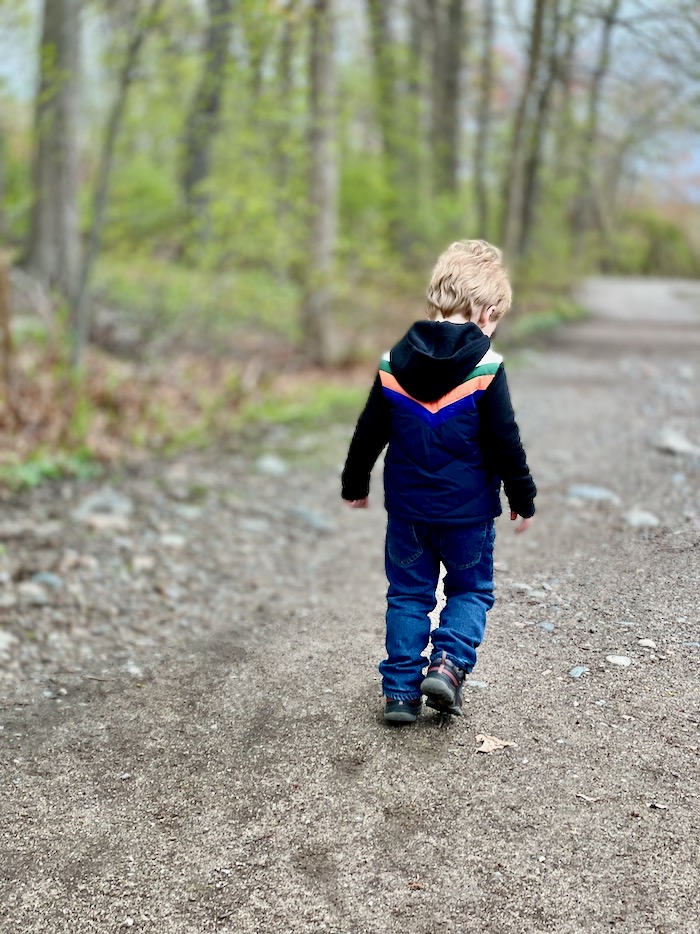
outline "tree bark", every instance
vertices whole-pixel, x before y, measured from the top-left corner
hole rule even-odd
[[[146,34],[153,24],[162,4],[162,0],[151,0],[150,8],[144,17],[135,12],[132,33],[127,49],[115,98],[106,128],[93,196],[92,221],[79,273],[72,318],[72,338],[71,359],[73,366],[78,369],[81,365],[90,325],[89,285],[93,267],[99,253],[108,198],[115,148],[125,109],[129,89],[133,81],[135,68]]]
[[[209,21],[205,39],[204,56],[201,76],[185,126],[184,139],[184,164],[182,174],[182,188],[185,202],[200,239],[209,239],[208,214],[209,198],[204,188],[211,175],[212,144],[219,128],[223,94],[232,28],[233,0],[207,0]]]
[[[501,241],[506,253],[511,255],[515,252],[518,236],[518,220],[521,212],[523,180],[523,141],[536,80],[540,65],[545,15],[549,0],[534,0],[534,7],[529,34],[528,62],[525,79],[515,114],[504,181],[501,227]]]
[[[445,9],[440,13],[438,4],[433,2],[433,15],[437,17],[435,32],[436,43],[434,65],[434,80],[436,84],[433,139],[435,178],[435,189],[438,194],[456,194],[458,187],[459,152],[461,115],[460,111],[461,97],[461,75],[464,56],[465,30],[464,0],[446,0]]]
[[[78,203],[78,149],[80,33],[81,0],[44,0],[42,32],[40,50],[41,74],[35,109],[35,151],[33,161],[33,186],[34,200],[25,252],[24,265],[47,288],[55,288],[67,299],[71,299],[75,291],[80,253]]]
[[[602,220],[594,189],[594,177],[593,168],[598,142],[599,114],[603,85],[609,70],[612,35],[616,24],[622,0],[610,0],[603,16],[599,53],[589,89],[586,124],[580,151],[577,193],[573,216],[574,255],[578,256],[582,252],[584,233],[591,223],[595,223],[602,232]]]
[[[543,149],[548,130],[551,113],[551,98],[557,75],[557,68],[559,53],[558,46],[560,37],[561,17],[560,0],[552,0],[551,9],[551,20],[546,42],[548,49],[546,60],[546,69],[541,76],[533,120],[531,125],[523,173],[523,183],[521,211],[518,242],[518,255],[524,258],[530,247],[532,235],[536,221],[537,206],[539,198],[539,182]]]
[[[310,211],[309,254],[306,289],[301,318],[303,338],[307,354],[314,362],[322,365],[329,362],[332,354],[331,338],[332,287],[337,235],[338,214],[337,115],[337,77],[335,53],[335,15],[334,0],[313,0],[309,65],[310,69],[309,91],[310,99],[309,155],[310,159],[309,194]]]
[[[489,149],[491,125],[491,107],[493,76],[492,62],[495,27],[494,0],[483,0],[482,9],[482,51],[480,67],[480,87],[477,111],[477,128],[474,159],[474,192],[477,220],[477,236],[484,239],[489,238],[489,200],[486,174],[487,158]]]

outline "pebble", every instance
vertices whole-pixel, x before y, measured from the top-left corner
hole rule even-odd
[[[623,514],[623,518],[627,524],[633,528],[650,528],[657,527],[660,523],[658,517],[646,510],[634,508]]]
[[[305,524],[315,531],[323,533],[331,532],[334,528],[327,518],[318,513],[304,507],[298,507],[294,506],[289,511],[291,516],[301,520]]]
[[[606,655],[606,661],[611,664],[620,667],[627,667],[631,665],[632,661],[629,657],[625,656],[617,655]]]
[[[0,630],[0,654],[4,653],[20,642],[12,633]]]
[[[287,473],[289,469],[287,463],[275,454],[265,454],[257,460],[255,465],[258,472],[270,476],[281,476]]]
[[[582,665],[578,665],[570,669],[568,673],[571,678],[577,679],[581,678],[584,674],[589,673],[590,669],[586,666]]]
[[[534,589],[529,591],[528,596],[528,600],[532,602],[540,602],[545,601],[549,599],[549,595],[546,591],[542,590],[536,590]]]
[[[551,633],[554,631],[554,624],[550,622],[541,622],[537,624],[539,628],[546,632]]]
[[[64,581],[62,577],[50,572],[39,572],[32,575],[31,581],[36,584],[47,587],[54,590],[61,590],[64,586]]]
[[[657,645],[654,640],[648,639],[641,639],[638,641],[638,645],[645,648],[656,649]]]
[[[567,499],[572,500],[581,500],[593,502],[608,502],[614,505],[620,505],[621,501],[617,494],[607,488],[584,484],[570,486],[567,492]]]
[[[674,429],[666,428],[654,440],[654,445],[660,452],[678,455],[683,455],[700,456],[700,447],[694,444],[685,436]]]
[[[85,522],[96,515],[105,515],[127,517],[133,513],[133,504],[132,500],[109,487],[105,487],[85,497],[71,515],[75,520]]]
[[[0,593],[0,609],[9,609],[15,607],[17,604],[17,598],[14,593],[7,592],[5,593]]]
[[[185,537],[179,534],[173,533],[166,533],[160,536],[160,543],[165,547],[177,550],[185,547],[186,541]]]
[[[488,683],[483,681],[475,680],[465,680],[465,686],[473,689],[484,690],[488,688]]]
[[[31,581],[23,581],[18,585],[17,590],[21,600],[26,603],[33,606],[39,606],[49,604],[49,598],[47,592],[44,587]]]

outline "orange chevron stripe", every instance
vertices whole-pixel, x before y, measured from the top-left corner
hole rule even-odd
[[[494,379],[494,374],[488,374],[472,378],[461,384],[440,399],[429,402],[416,399],[408,394],[392,374],[380,369],[379,373],[382,386],[408,398],[412,400],[434,414],[446,407],[480,390],[485,390]]]

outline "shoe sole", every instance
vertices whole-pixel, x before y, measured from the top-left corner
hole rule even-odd
[[[384,713],[384,721],[395,723],[414,723],[417,719],[418,714],[412,714],[406,711],[402,712]]]
[[[462,715],[461,705],[457,701],[454,691],[440,678],[434,678],[428,675],[421,684],[421,692],[427,696],[426,705],[442,713],[458,716]]]
[[[460,706],[454,705],[449,705],[436,699],[427,696],[426,701],[426,706],[439,712],[446,715],[462,716],[462,710]]]

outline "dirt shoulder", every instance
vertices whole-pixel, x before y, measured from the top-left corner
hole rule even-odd
[[[379,474],[369,513],[345,511],[338,502],[338,470],[352,425],[330,436],[274,437],[253,457],[220,450],[110,478],[109,490],[67,483],[4,503],[0,635],[3,670],[0,745],[3,791],[0,807],[0,927],[25,932],[184,932],[373,934],[453,932],[603,932],[690,934],[697,931],[700,718],[698,582],[700,562],[700,287],[695,283],[601,280],[588,282],[581,298],[598,314],[559,333],[550,344],[508,359],[509,382],[539,493],[537,523],[526,536],[514,536],[505,518],[497,526],[497,598],[461,719],[447,724],[428,713],[413,728],[391,729],[382,724],[378,664],[382,652],[384,576]],[[481,733],[515,744],[488,754],[477,752]]]

